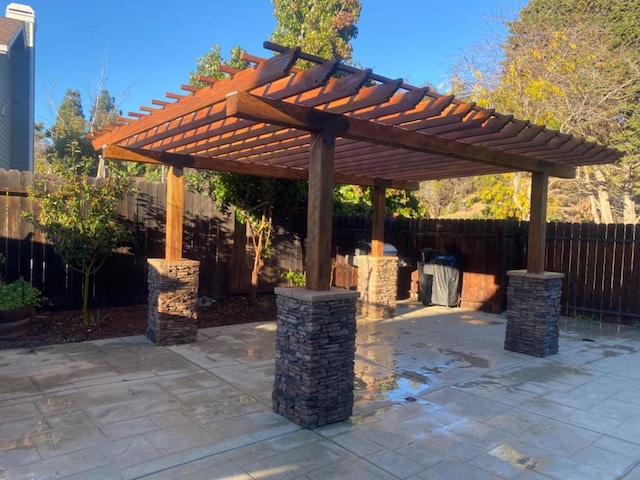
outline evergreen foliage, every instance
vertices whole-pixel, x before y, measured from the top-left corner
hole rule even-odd
[[[271,39],[276,43],[290,47],[300,46],[303,51],[327,58],[334,58],[347,63],[352,60],[352,47],[350,42],[357,37],[358,31],[357,25],[362,7],[361,0],[273,0],[274,14],[277,20],[277,26],[272,35]]]

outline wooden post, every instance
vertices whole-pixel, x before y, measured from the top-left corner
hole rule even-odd
[[[527,270],[530,273],[543,273],[545,265],[546,229],[546,219],[548,195],[548,173],[533,172],[532,175],[530,217],[528,237]]]
[[[306,262],[307,280],[306,287],[310,290],[321,291],[330,290],[333,194],[334,142],[336,138],[326,132],[312,133],[312,141],[309,174],[307,230],[307,251]]]
[[[380,257],[384,255],[384,236],[385,214],[385,188],[377,186],[374,189],[373,207],[372,230],[372,242],[371,255],[373,256]]]
[[[166,179],[167,185],[166,229],[165,252],[165,260],[170,261],[182,260],[183,215],[184,207],[184,185],[183,168],[170,166],[168,170]]]

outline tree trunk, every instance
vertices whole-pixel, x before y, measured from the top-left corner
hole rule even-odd
[[[596,180],[597,192],[600,209],[601,223],[610,224],[614,223],[614,221],[607,184],[603,171],[599,168],[594,168],[594,176]]]
[[[91,270],[86,270],[83,272],[84,276],[84,288],[83,292],[82,315],[82,322],[85,327],[89,324],[88,313],[88,306],[90,283],[90,278]]]
[[[253,251],[254,257],[253,266],[251,274],[251,279],[248,302],[250,305],[257,303],[257,295],[259,279],[259,275],[262,264],[262,253],[263,249],[262,232],[257,232],[250,226],[253,240],[254,252]]]
[[[246,288],[246,277],[243,275],[246,271],[245,267],[246,259],[246,232],[247,228],[245,224],[240,221],[237,215],[234,215],[234,224],[233,241],[230,259],[230,274],[229,283],[230,293],[244,293],[243,287]]]
[[[600,210],[598,200],[594,192],[596,190],[592,183],[588,170],[586,168],[577,170],[583,172],[584,176],[584,182],[586,186],[587,196],[589,203],[592,216],[592,221],[599,224],[601,221]]]
[[[256,256],[254,260],[254,265],[251,274],[251,278],[250,293],[248,302],[250,305],[257,303],[257,296],[259,281],[259,274],[263,263],[262,258],[258,256],[258,252],[256,252]],[[260,256],[263,253],[259,252]]]
[[[640,218],[637,213],[637,206],[635,198],[635,192],[633,191],[634,179],[633,171],[631,165],[626,165],[625,180],[622,188],[623,204],[623,222],[626,224],[634,224],[639,222]]]
[[[257,294],[259,281],[259,277],[261,270],[264,265],[263,253],[269,246],[271,236],[272,212],[268,204],[263,210],[261,217],[259,226],[257,227],[249,222],[249,227],[253,246],[254,254],[253,268],[251,274],[251,280],[249,300],[249,304],[255,304],[257,301]]]
[[[624,202],[623,217],[623,222],[626,224],[634,224],[640,222],[640,218],[637,214],[637,206],[635,201],[633,197],[626,190],[623,195]]]
[[[597,200],[595,196],[592,192],[588,192],[588,198],[590,203],[590,207],[592,215],[592,218],[595,223],[601,223],[601,220]]]

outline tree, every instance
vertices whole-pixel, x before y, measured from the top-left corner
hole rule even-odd
[[[196,60],[196,70],[189,75],[189,83],[195,87],[202,88],[208,84],[202,81],[198,78],[202,76],[219,80],[226,76],[219,70],[222,65],[240,70],[248,67],[248,63],[243,60],[242,56],[245,52],[240,46],[233,46],[229,60],[225,60],[222,56],[220,46],[216,44],[212,46],[211,50],[201,57]]]
[[[362,7],[361,0],[272,0],[274,7],[274,15],[277,21],[277,25],[271,36],[273,42],[290,47],[301,47],[303,51],[327,58],[334,58],[346,62],[350,62],[352,58],[352,47],[350,42],[357,37],[358,32],[357,25]]]
[[[335,185],[333,193],[333,209],[334,213],[342,215],[365,215],[369,216],[372,214],[371,193],[364,187],[356,185]]]
[[[121,115],[116,98],[110,94],[109,90],[104,88],[105,80],[101,80],[92,103],[91,114],[86,128],[89,134],[96,132],[118,119]],[[156,165],[125,161],[115,161],[110,163],[112,171],[117,171],[117,175],[125,175],[129,177],[143,177],[149,181],[160,181],[162,174],[161,166]],[[98,163],[97,172],[97,176],[104,176],[104,159],[100,159]]]
[[[592,207],[591,218],[609,223],[619,219],[635,221],[637,214],[638,161],[640,150],[637,142],[640,89],[640,54],[637,49],[640,38],[640,8],[636,0],[621,0],[614,2],[603,0],[533,0],[522,10],[517,21],[508,23],[509,35],[501,50],[503,61],[496,61],[496,52],[489,53],[487,63],[477,62],[478,57],[465,59],[465,69],[459,69],[454,83],[458,94],[477,100],[481,106],[488,106],[580,137],[621,148],[628,153],[618,166],[595,166],[582,169],[580,182],[557,182],[563,190],[572,190],[571,202],[579,205],[586,194]]]
[[[334,188],[334,212],[347,215],[372,215],[373,209],[372,205],[373,191],[372,187],[366,187],[355,185],[339,185]],[[395,189],[387,189],[385,193],[385,213],[389,215],[407,217],[422,217],[426,213],[419,200],[411,191]]]
[[[39,147],[45,145],[42,140],[47,137],[51,138],[51,143],[46,150],[46,156],[54,155],[61,158],[67,155],[70,143],[75,143],[80,150],[81,156],[94,158],[90,173],[96,173],[100,168],[98,164],[96,152],[87,136],[107,126],[121,115],[116,99],[105,87],[105,81],[104,77],[99,83],[99,87],[95,93],[91,93],[92,100],[89,121],[84,117],[81,96],[78,90],[68,89],[57,111],[56,120],[53,126],[47,131],[36,131],[36,139]],[[117,161],[111,163],[111,168],[129,176],[142,176],[151,181],[159,181],[161,177],[161,169],[156,165]],[[45,162],[39,162],[38,171],[45,171],[49,169]]]
[[[530,202],[530,175],[523,172],[514,172],[501,175],[490,175],[481,177],[476,184],[479,189],[479,197],[485,206],[483,213],[487,218],[528,220],[529,216]]]
[[[253,263],[251,277],[250,302],[256,301],[260,273],[264,265],[264,261],[271,253],[270,249],[273,229],[273,218],[274,210],[302,205],[307,188],[304,182],[236,174],[225,172],[198,171],[190,176],[190,185],[194,190],[210,195],[223,212],[230,213],[232,208],[236,219],[236,228],[242,225],[249,234],[253,251]]]
[[[51,152],[59,158],[66,156],[68,152],[69,145],[74,142],[79,149],[81,156],[93,156],[95,153],[90,141],[85,137],[88,132],[88,126],[83,112],[81,96],[79,90],[68,89],[65,94],[58,108],[56,119],[54,124],[49,131],[53,142]]]
[[[51,149],[51,146],[49,137],[49,133],[42,122],[37,122],[34,126],[34,171],[37,173],[49,173],[49,167],[47,157]]]
[[[43,232],[56,251],[69,266],[83,275],[83,289],[82,320],[85,325],[89,324],[88,309],[90,275],[100,269],[106,260],[116,249],[124,244],[129,235],[128,231],[119,219],[117,213],[118,202],[132,189],[128,178],[112,174],[108,178],[99,180],[91,178],[89,172],[93,165],[94,158],[83,156],[77,142],[71,141],[67,154],[63,157],[59,157],[54,153],[51,163],[52,176],[37,176],[28,193],[31,198],[38,200],[40,207],[36,213],[29,214],[26,218],[39,230]]]
[[[193,190],[210,195],[224,212],[231,213],[232,209],[236,221],[235,228],[248,232],[251,243],[253,256],[249,302],[254,303],[257,299],[259,279],[265,260],[270,254],[274,210],[283,207],[294,207],[302,204],[306,194],[306,184],[303,182],[211,171],[196,171],[187,176],[189,187]],[[190,84],[201,87],[207,85],[198,79],[202,76],[217,79],[223,78],[224,74],[219,70],[222,65],[238,69],[244,68],[247,64],[241,58],[243,51],[240,47],[233,47],[229,61],[222,58],[219,45],[214,45],[208,53],[197,59],[195,72],[190,73]]]
[[[289,47],[301,47],[303,51],[325,58],[337,59],[345,63],[352,63],[353,50],[350,42],[357,37],[358,31],[357,25],[362,8],[362,2],[358,0],[272,0],[274,5],[274,14],[278,24],[271,37],[273,42]],[[371,211],[368,190],[357,186],[342,185],[334,187],[334,200],[336,211],[360,213]],[[416,196],[409,191],[400,191],[394,190],[387,193],[387,211],[404,216],[418,216],[422,211]]]
[[[430,218],[446,217],[460,210],[463,206],[465,198],[473,191],[473,184],[471,176],[470,177],[455,178],[422,182],[418,191],[417,196],[424,207],[426,215]]]
[[[116,103],[115,97],[111,96],[108,90],[102,88],[94,100],[91,113],[88,129],[90,133],[93,133],[108,125],[120,116],[120,112]]]

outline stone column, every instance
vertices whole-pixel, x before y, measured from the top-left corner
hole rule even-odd
[[[199,261],[188,260],[168,261],[163,259],[148,259],[148,316],[147,337],[158,345],[170,345],[195,342],[197,335],[197,304],[199,280]]]
[[[529,273],[525,270],[507,271],[508,278],[507,297],[508,301],[506,334],[504,349],[539,357],[544,357],[558,353],[560,303],[561,297],[561,284],[564,274],[555,272]]]
[[[293,421],[304,428],[314,428],[345,420],[352,414],[354,398],[354,362],[356,329],[355,302],[359,293],[341,289],[333,289],[329,291],[313,291],[302,288],[276,288],[277,319],[275,379],[273,390],[273,411]]]
[[[357,302],[358,316],[371,319],[395,317],[396,307],[398,265],[398,258],[394,256],[385,256],[381,257],[366,255],[357,256],[358,268],[357,290],[360,294],[360,298]]]

